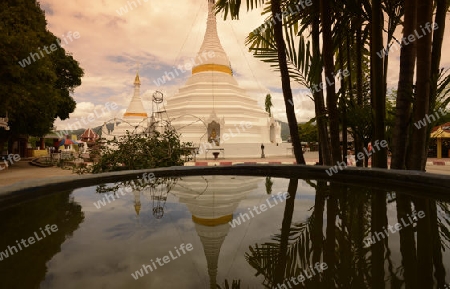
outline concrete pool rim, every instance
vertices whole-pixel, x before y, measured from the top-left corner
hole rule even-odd
[[[19,182],[8,186],[0,187],[0,205],[6,201],[12,201],[38,195],[71,190],[83,187],[88,187],[106,183],[111,183],[135,179],[145,173],[154,173],[156,177],[166,177],[171,176],[176,177],[218,175],[258,176],[290,179],[291,178],[332,181],[338,183],[371,187],[389,190],[401,189],[419,197],[426,197],[437,198],[450,201],[450,177],[445,175],[433,174],[418,171],[392,170],[369,168],[348,167],[330,176],[325,171],[329,166],[291,165],[244,164],[231,166],[213,166],[195,167],[181,166],[150,169],[121,171],[96,174],[61,176]]]

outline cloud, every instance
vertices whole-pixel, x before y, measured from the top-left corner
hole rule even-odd
[[[109,101],[116,101],[122,110],[126,109],[133,93],[133,80],[139,62],[144,105],[147,109],[151,109],[151,96],[155,90],[160,90],[167,96],[173,95],[184,83],[189,73],[180,76],[163,87],[159,87],[152,82],[171,68],[184,63],[188,59],[196,56],[202,42],[206,26],[207,8],[207,1],[189,0],[182,1],[142,0],[138,1],[112,0],[95,1],[85,0],[74,1],[40,0],[41,6],[45,10],[49,29],[57,36],[62,37],[70,31],[80,32],[80,38],[65,46],[66,51],[71,53],[85,71],[81,86],[75,90],[74,98],[79,104],[88,102],[92,105],[101,105]],[[238,21],[223,20],[221,14],[217,16],[219,37],[224,48],[228,55],[236,79],[242,88],[246,89],[248,94],[258,100],[263,109],[265,93],[272,92],[275,116],[280,119],[286,121],[283,98],[280,92],[281,84],[279,72],[274,72],[270,66],[254,58],[244,43],[248,33],[264,22],[265,16],[261,16],[262,9],[243,13]],[[398,81],[399,51],[390,55],[388,74],[388,87],[396,88]],[[298,116],[299,120],[304,121],[314,113],[314,106],[306,99],[294,105],[300,112]],[[134,1],[141,4],[121,16],[116,11]],[[88,112],[78,107],[70,118]],[[443,55],[442,63],[450,66],[450,56]],[[294,95],[299,93],[301,86],[293,82]],[[447,36],[444,40],[444,47],[450,46],[450,40]],[[401,38],[401,26],[396,33],[396,38]],[[70,119],[63,122],[57,121],[57,125],[73,121]]]

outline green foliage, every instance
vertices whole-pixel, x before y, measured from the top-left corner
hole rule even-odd
[[[156,131],[151,133],[137,134],[129,134],[110,141],[100,140],[97,155],[98,160],[93,166],[92,172],[97,173],[124,170],[134,170],[161,167],[178,166],[185,164],[182,157],[189,156],[189,148],[193,146],[189,143],[181,143],[178,135],[174,129],[170,128],[166,128],[163,133]]]
[[[270,117],[271,115],[272,117],[271,108],[272,107],[273,107],[272,99],[270,94],[267,94],[265,100],[265,109],[267,113],[268,111]]]
[[[58,47],[56,51],[51,52],[48,47],[57,43],[57,37],[48,30],[44,12],[35,0],[8,0],[0,2],[0,68],[0,110],[0,117],[8,112],[11,131],[0,130],[0,139],[4,139],[22,134],[41,136],[49,132],[56,117],[66,119],[75,108],[76,103],[71,95],[75,87],[80,85],[83,72],[78,63],[72,56],[67,54],[63,48]],[[30,57],[31,64],[22,67],[19,62]],[[30,53],[35,54],[35,61],[31,60]],[[44,51],[45,45],[50,53]]]
[[[436,111],[443,110],[445,111],[447,107],[450,103],[450,96],[449,98],[450,90],[450,69],[442,69],[439,74],[438,77],[437,87],[436,92],[436,102],[434,107],[430,108],[430,110],[433,109]],[[447,110],[447,115],[438,121],[438,124],[447,123],[450,116],[449,115]],[[433,113],[433,111],[430,111],[430,113]]]
[[[266,192],[269,196],[272,193],[273,181],[272,182],[271,177],[266,177],[265,180],[265,184]]]
[[[318,130],[317,125],[313,124],[313,120],[311,120],[307,122],[302,124],[298,124],[298,129],[300,137],[301,140],[305,142],[318,142]]]
[[[351,102],[347,102],[347,117],[348,125],[351,129],[351,133],[354,139],[358,136],[363,140],[365,144],[369,143],[372,136],[372,130],[373,126],[372,121],[372,112],[370,106],[364,106],[362,107],[357,105],[354,101],[349,101]]]

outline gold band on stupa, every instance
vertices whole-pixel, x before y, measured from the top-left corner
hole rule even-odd
[[[147,113],[130,113],[126,112],[124,115],[124,117],[129,116],[144,117],[146,118],[147,116],[148,118]]]
[[[216,226],[225,224],[231,221],[232,221],[233,217],[232,213],[231,215],[228,215],[213,219],[200,218],[193,215],[192,214],[192,219],[194,223],[206,226]]]
[[[231,75],[232,75],[232,71],[231,71],[230,67],[226,66],[227,65],[211,64],[203,64],[192,68],[192,74],[194,74],[202,72],[214,71],[227,73]]]

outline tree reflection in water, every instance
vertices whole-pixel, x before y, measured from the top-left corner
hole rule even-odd
[[[177,182],[178,178],[174,177],[161,177],[142,180],[138,178],[135,180],[131,180],[119,182],[112,185],[103,184],[96,187],[96,193],[107,193],[112,192],[115,198],[120,198],[119,192],[121,194],[129,193],[134,195],[135,199],[135,209],[137,214],[139,215],[141,204],[141,195],[143,195],[150,199],[152,203],[152,214],[157,219],[161,219],[164,214],[164,210],[168,195]]]
[[[288,191],[292,197],[287,200],[280,232],[271,236],[272,241],[251,246],[245,256],[247,261],[256,271],[256,275],[264,276],[263,287],[268,288],[286,288],[279,285],[284,283],[287,288],[359,288],[445,288],[445,269],[443,259],[443,251],[449,248],[450,234],[449,204],[443,201],[427,198],[413,197],[403,192],[387,192],[383,190],[367,187],[359,187],[319,181],[315,185],[309,182],[316,190],[315,203],[310,216],[305,222],[292,223],[298,180],[291,179],[289,183]],[[425,212],[425,218],[419,218],[414,225],[406,226],[397,232],[391,232],[384,238],[368,247],[365,246],[363,240],[372,236],[378,232],[384,232],[388,226],[408,219],[413,210]],[[293,277],[298,277],[304,269],[314,266],[318,262],[326,262],[328,269],[296,285],[292,281],[288,287],[285,282]],[[240,283],[235,283],[233,287],[223,288],[241,288]]]
[[[1,233],[0,242],[0,251],[10,245],[15,245],[17,240],[30,236],[40,228],[48,224],[56,224],[59,230],[50,237],[39,241],[11,257],[0,262],[0,270],[2,278],[0,278],[0,288],[38,288],[41,281],[45,280],[47,272],[47,262],[60,252],[62,244],[71,237],[84,221],[84,215],[81,205],[75,202],[71,191],[67,191],[43,196],[35,196],[28,198],[26,202],[9,207],[2,207],[0,210],[0,229]]]

